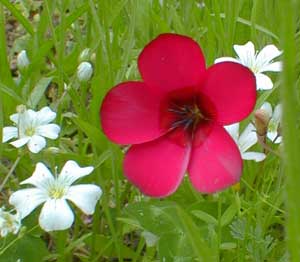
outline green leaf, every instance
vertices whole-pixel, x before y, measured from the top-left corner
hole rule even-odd
[[[178,206],[177,207],[178,217],[179,217],[183,226],[184,231],[187,236],[187,238],[191,244],[193,248],[195,254],[199,261],[215,261],[216,257],[215,254],[212,253],[212,249],[211,249],[200,235],[199,230],[191,218],[183,209]]]
[[[0,256],[0,262],[15,262],[19,259],[21,259],[21,261],[39,262],[43,261],[44,256],[48,255],[49,253],[43,240],[39,238],[28,235],[26,235],[20,239],[12,246],[4,252],[5,253]]]
[[[211,215],[203,211],[199,210],[194,210],[196,211],[192,211],[192,214],[203,221],[209,224],[218,225],[218,222],[216,218],[215,218]]]
[[[236,203],[234,203],[230,205],[225,211],[221,217],[221,225],[222,227],[225,226],[231,222],[236,214],[238,210],[237,209]]]
[[[172,202],[163,201],[158,203],[143,203],[129,204],[125,210],[125,215],[130,219],[131,225],[138,224],[138,228],[141,228],[155,235],[159,238],[158,246],[160,258],[162,260],[167,257],[167,258],[174,259],[174,253],[176,257],[185,258],[193,258],[197,257],[199,261],[214,261],[211,248],[207,244],[201,236],[200,232],[200,228],[197,227],[189,215],[184,210],[174,203]]]
[[[36,107],[43,96],[48,86],[52,80],[54,78],[50,77],[44,77],[46,78],[41,78],[32,91],[28,100],[27,103],[30,107],[34,108]]]
[[[100,252],[98,253],[103,255],[101,256],[115,257],[117,256],[117,252],[113,245],[109,244],[110,242],[111,244],[112,239],[110,236],[106,236],[98,234],[96,235],[95,236],[95,245],[100,248],[98,248],[97,252]],[[120,246],[120,250],[123,256],[123,257],[130,258],[128,259],[135,257],[135,253],[133,250],[126,246],[122,244]],[[89,237],[85,239],[85,243],[89,245],[91,245],[92,239],[92,237]]]
[[[25,104],[25,101],[10,88],[0,83],[0,91],[2,91],[2,92],[7,94],[13,98],[18,102],[24,104]]]
[[[66,114],[63,116],[70,117],[75,124],[88,136],[90,140],[93,144],[95,146],[100,150],[104,150],[102,149],[105,148],[105,143],[107,143],[107,139],[99,129],[87,122],[74,115],[70,116]]]
[[[13,14],[20,24],[24,25],[23,26],[27,31],[30,35],[32,35],[34,34],[34,30],[31,24],[22,14],[14,5],[7,0],[2,0],[1,3],[8,9],[9,9],[12,14]]]

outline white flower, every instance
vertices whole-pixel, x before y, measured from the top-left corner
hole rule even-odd
[[[17,65],[20,70],[23,70],[27,68],[30,63],[29,59],[28,58],[26,50],[22,50],[17,56]]]
[[[0,210],[0,236],[3,237],[4,237],[9,233],[17,234],[18,233],[21,226],[21,219],[19,214],[18,213],[14,214],[11,214],[11,212],[5,211],[3,207],[1,207]]]
[[[243,134],[239,135],[239,123],[238,123],[227,126],[223,126],[231,136],[236,143],[237,144],[242,156],[242,159],[247,160],[253,160],[257,162],[264,160],[266,156],[264,153],[256,152],[248,152],[247,150],[257,143],[257,136],[256,131],[254,125],[250,123],[245,129],[242,133]]]
[[[17,126],[9,126],[3,128],[3,136],[2,143],[6,142],[14,138],[18,139],[10,143],[12,145],[18,148],[26,144],[31,152],[37,153],[43,149],[46,145],[46,141],[44,137],[51,139],[56,139],[60,131],[60,127],[55,124],[48,124],[55,119],[56,113],[52,111],[49,107],[45,107],[38,111],[37,112],[30,109],[28,110],[23,106],[19,106],[18,113],[11,115],[10,118],[15,124]]]
[[[260,52],[255,52],[254,44],[250,41],[243,45],[234,45],[234,50],[238,56],[237,58],[227,57],[222,57],[215,60],[215,63],[223,62],[227,61],[236,62],[241,64],[247,67],[255,74],[256,80],[257,90],[268,90],[273,88],[273,84],[271,79],[263,73],[269,71],[278,72],[282,70],[282,62],[272,62],[272,60],[282,54],[282,51],[278,50],[276,46],[272,45],[268,45],[263,48]]]
[[[274,108],[274,112],[273,112],[271,104],[268,102],[266,102],[262,105],[261,109],[262,109],[267,113],[270,118],[270,120],[268,126],[267,136],[272,142],[277,143],[281,143],[282,139],[282,137],[278,132],[278,128],[280,128],[281,119],[282,115],[282,108],[281,104],[279,104]]]
[[[95,209],[96,204],[102,193],[100,187],[90,184],[75,185],[71,186],[77,179],[89,175],[93,170],[92,166],[82,168],[74,161],[67,161],[58,176],[54,177],[43,163],[38,163],[32,176],[20,183],[23,184],[30,184],[35,186],[35,188],[22,189],[13,193],[9,199],[9,203],[13,205],[23,218],[30,214],[36,207],[43,203],[44,203],[39,218],[39,223],[42,229],[46,231],[62,230],[70,228],[74,220],[74,215],[66,200],[70,200],[72,202],[87,215],[93,214]]]
[[[93,68],[91,64],[92,63],[86,62],[81,62],[78,67],[77,70],[77,76],[80,82],[85,82],[89,81],[93,73]]]

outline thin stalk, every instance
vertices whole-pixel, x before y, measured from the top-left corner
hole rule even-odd
[[[2,182],[0,186],[0,192],[2,192],[2,191],[5,186],[5,185],[13,173],[22,157],[22,155],[19,155],[16,159],[14,163],[10,169],[6,176]]]
[[[218,243],[217,244],[219,256],[218,257],[218,261],[220,261],[221,253],[220,255],[220,250],[222,238],[222,227],[221,223],[222,211],[222,200],[220,196],[218,198],[218,220],[217,231],[218,229],[217,236],[218,236],[217,239]]]
[[[300,215],[300,203],[299,199],[300,177],[300,168],[299,161],[300,155],[299,150],[300,146],[299,133],[297,126],[298,121],[297,120],[299,114],[297,110],[298,103],[297,98],[297,88],[299,93],[299,87],[297,83],[296,60],[297,55],[295,39],[296,23],[297,1],[287,0],[285,1],[280,1],[280,8],[283,10],[280,23],[282,25],[281,32],[282,46],[284,51],[283,54],[283,82],[281,90],[283,109],[283,127],[284,149],[284,163],[286,182],[285,188],[286,187],[287,227],[287,244],[291,261],[300,261],[300,225],[299,221]]]
[[[67,230],[62,230],[64,231],[60,231],[56,232],[56,244],[57,248],[58,258],[57,262],[66,262],[65,250],[67,239]]]

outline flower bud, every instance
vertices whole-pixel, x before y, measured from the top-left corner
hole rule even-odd
[[[254,112],[255,127],[256,125],[257,134],[260,136],[265,136],[267,132],[268,128],[269,120],[270,122],[270,117],[267,112],[263,109],[259,109]]]
[[[33,20],[35,23],[39,23],[40,21],[40,14],[36,13],[38,14],[36,14],[33,16]]]
[[[20,71],[22,71],[26,70],[30,63],[30,62],[28,58],[26,50],[22,50],[17,56],[17,65]]]
[[[91,54],[90,53],[90,48],[85,48],[81,53],[79,56],[78,60],[80,63],[85,61],[89,61],[90,59]]]
[[[52,154],[57,154],[61,152],[61,150],[57,147],[50,147],[48,148],[44,151]]]
[[[92,63],[87,62],[83,62],[81,63],[80,63],[77,69],[77,76],[80,82],[85,82],[89,81],[92,76],[93,72],[93,68],[91,64]]]
[[[20,113],[24,113],[26,110],[26,106],[22,104],[20,106],[19,104],[16,108],[16,112]]]

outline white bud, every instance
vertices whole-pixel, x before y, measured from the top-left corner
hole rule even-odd
[[[87,62],[84,62],[80,63],[77,69],[77,76],[80,82],[85,82],[89,81],[93,73],[93,68],[91,64],[92,63]]]
[[[79,62],[82,62],[90,60],[90,50],[89,48],[85,48],[80,54],[79,58]]]
[[[22,50],[17,56],[17,65],[20,71],[24,70],[29,66],[30,62],[28,58],[26,50]]]

